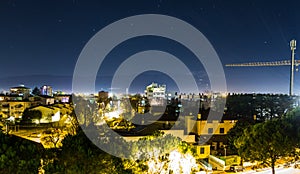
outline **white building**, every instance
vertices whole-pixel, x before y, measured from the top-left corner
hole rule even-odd
[[[159,85],[156,83],[152,82],[152,84],[148,85],[146,88],[145,93],[148,99],[156,98],[160,98],[165,99],[166,95],[166,85]]]
[[[22,97],[22,99],[29,99],[27,98],[31,95],[30,94],[31,89],[24,86],[25,85],[21,85],[16,87],[11,87],[10,90],[10,94],[12,95],[16,95]]]
[[[42,95],[49,96],[53,96],[52,87],[48,85],[44,85],[40,88],[41,94]]]
[[[166,95],[166,85],[160,85],[156,83],[153,82],[153,83],[147,86],[145,92],[146,96],[148,99],[151,106],[159,105],[163,105],[165,103]]]

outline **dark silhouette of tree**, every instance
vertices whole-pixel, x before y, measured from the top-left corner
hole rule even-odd
[[[74,94],[73,98],[74,102],[74,107],[76,116],[78,120],[78,123],[83,126],[87,126],[96,122],[97,122],[98,116],[98,107],[96,103],[94,102],[92,102],[80,96],[75,96]]]
[[[42,94],[41,93],[41,92],[39,88],[37,87],[36,87],[32,90],[32,94],[37,96]]]
[[[288,135],[286,131],[291,129],[291,125],[283,119],[275,119],[261,123],[256,124],[245,129],[240,137],[236,139],[234,143],[237,149],[238,149],[238,153],[243,159],[253,161],[262,161],[267,165],[271,166],[273,174],[275,174],[275,164],[278,159],[282,157],[289,156],[294,150],[293,138]]]
[[[86,136],[82,130],[79,130],[76,135],[69,135],[64,139],[62,143],[63,145],[60,151],[52,151],[44,161],[45,168],[44,166],[45,173],[110,173],[114,174],[121,173],[126,173],[123,167],[122,160],[118,158],[104,152],[91,142]]]
[[[43,147],[38,143],[33,142],[22,138],[10,135],[7,135],[0,131],[0,166],[0,173],[23,173],[25,174],[38,173],[39,170],[41,157],[43,153]]]
[[[40,120],[42,117],[42,112],[39,110],[37,110],[26,108],[23,113],[22,118],[22,120],[26,122],[31,121],[34,119]]]
[[[293,137],[294,143],[295,148],[299,148],[300,144],[300,107],[298,107],[287,113],[286,117],[286,121],[292,125],[291,129],[287,130],[286,129],[286,133],[290,136]],[[299,154],[294,157],[298,158],[295,160],[298,160],[299,156]]]
[[[226,100],[226,113],[233,116],[236,116],[238,119],[243,118],[253,119],[255,115],[257,121],[261,121],[270,120],[274,118],[279,118],[283,116],[286,112],[292,108],[295,101],[295,98],[291,96],[285,95],[260,94],[234,94],[232,95],[228,95]]]
[[[226,136],[228,141],[228,150],[230,150],[226,153],[231,154],[238,154],[238,150],[234,144],[234,143],[239,137],[243,135],[243,131],[253,125],[254,125],[255,121],[251,119],[247,119],[247,118],[245,119],[241,119],[235,124],[233,128],[229,130]]]

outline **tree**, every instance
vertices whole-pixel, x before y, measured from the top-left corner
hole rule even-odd
[[[288,110],[292,108],[293,108],[294,98],[290,96],[286,95],[273,95],[270,94],[266,95],[259,95],[255,96],[255,108],[257,117],[261,119],[262,120],[271,120],[274,118],[281,118],[286,112]]]
[[[66,128],[68,132],[68,134],[73,135],[75,135],[77,132],[79,127],[79,123],[75,114],[75,112],[76,111],[72,110],[70,115],[68,117],[70,124],[66,125]]]
[[[40,166],[41,162],[41,157],[43,153],[43,147],[38,143],[18,137],[11,135],[4,134],[1,130],[0,132],[0,167],[0,173],[23,173],[25,174],[38,173]]]
[[[81,172],[88,173],[110,173],[115,174],[122,173],[126,173],[123,167],[122,160],[118,158],[104,152],[91,142],[86,136],[83,131],[79,129],[76,135],[70,135],[66,136],[62,142],[63,146],[62,145],[61,150],[51,151],[47,157],[44,161],[44,167],[45,173],[83,173]]]
[[[26,108],[23,113],[22,120],[25,121],[40,120],[42,117],[42,112],[39,110],[30,109]]]
[[[34,95],[38,95],[36,96],[41,95],[41,92],[39,88],[37,87],[35,87],[32,91],[33,96]]]
[[[98,107],[96,103],[94,102],[92,102],[80,96],[78,96],[74,95],[73,98],[74,103],[74,107],[75,113],[78,119],[78,123],[83,126],[88,126],[89,124],[93,124],[99,121]]]
[[[286,131],[286,132],[289,136],[293,138],[294,142],[293,141],[295,149],[300,147],[300,107],[298,107],[288,112],[285,118],[287,122],[291,124],[291,129]],[[296,157],[297,158],[299,158],[298,154]]]
[[[253,117],[255,109],[255,105],[254,96],[250,94],[244,94],[246,95],[241,94],[235,95],[236,94],[227,96],[226,101],[226,105],[227,109],[226,113],[230,115],[235,116],[238,118],[248,118],[253,119]]]
[[[254,124],[255,123],[254,120],[249,119],[245,118],[246,119],[241,119],[237,121],[237,122],[234,126],[234,127],[229,130],[226,136],[226,137],[228,141],[228,146],[229,152],[226,153],[229,154],[231,153],[234,154],[238,154],[238,150],[234,144],[234,141],[239,138],[239,137],[243,135],[243,131]]]
[[[237,116],[237,118],[247,118],[252,119],[255,114],[257,119],[259,121],[269,120],[275,118],[280,118],[285,114],[287,110],[293,108],[294,98],[290,96],[286,95],[281,95],[261,94],[235,94],[227,96],[227,101],[226,105],[227,109],[226,113],[233,116]]]
[[[51,148],[59,148],[57,147],[61,146],[61,142],[63,138],[64,135],[63,135],[61,130],[57,128],[50,130],[49,134],[46,134],[41,137],[41,142],[42,140],[43,144]]]
[[[288,156],[290,154],[294,151],[293,141],[291,136],[287,135],[286,130],[291,130],[291,125],[283,119],[274,119],[269,121],[268,121],[251,126],[244,130],[242,136],[236,139],[234,143],[237,149],[240,156],[244,159],[252,161],[261,161],[267,165],[271,166],[273,174],[275,174],[275,164],[278,159],[282,157]]]
[[[180,138],[169,135],[171,134],[164,135],[160,132],[154,132],[154,134],[141,139],[136,142],[131,142],[130,147],[130,153],[133,159],[129,160],[123,160],[124,166],[127,170],[129,170],[133,173],[181,173],[190,173],[194,170],[197,170],[196,161],[194,157],[195,153],[195,149],[190,145],[184,142]],[[140,160],[133,160],[138,159]]]

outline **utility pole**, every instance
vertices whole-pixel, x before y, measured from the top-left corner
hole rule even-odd
[[[295,60],[294,55],[295,57],[296,44],[296,40],[294,39],[290,41],[291,52],[292,52],[291,58],[291,62],[290,75],[290,88],[289,95],[292,96],[293,94],[294,77],[294,68]]]

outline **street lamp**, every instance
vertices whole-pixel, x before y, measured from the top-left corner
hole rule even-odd
[[[224,153],[225,153],[224,155],[226,159],[226,150],[227,145],[223,145],[224,149]]]

